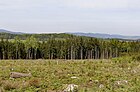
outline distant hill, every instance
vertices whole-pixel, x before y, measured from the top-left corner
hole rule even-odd
[[[98,38],[109,39],[107,38],[111,39],[113,38],[122,39],[129,39],[136,40],[140,39],[140,36],[127,36],[119,35],[107,34],[93,33],[83,33],[80,32],[76,33],[68,33],[71,34],[81,36],[93,37]]]
[[[134,40],[139,40],[140,42],[140,36],[128,36],[120,35],[108,34],[94,33],[87,33],[77,32],[73,33],[69,32],[70,33],[63,33],[59,35],[65,34],[69,34],[72,35],[81,36],[92,37],[96,38],[111,39],[113,38],[118,39]],[[7,34],[6,37],[4,36],[6,35],[1,34],[0,37],[3,37],[6,38],[9,37],[10,34],[10,37],[14,38],[12,37],[16,36],[21,35],[19,36],[28,35],[29,36],[33,34],[36,36],[41,36],[38,38],[42,38],[47,39],[43,37],[48,37],[49,35],[58,36],[56,32],[56,34],[48,34],[50,33],[46,34],[45,33],[41,35],[42,34],[28,33],[29,34],[20,32],[15,32],[3,29],[0,29],[0,33],[6,33]]]
[[[25,33],[21,33],[8,31],[2,30],[0,32],[0,40],[1,38],[6,39],[13,39],[18,36],[21,40],[25,40],[30,37],[33,36],[39,40],[40,41],[45,41],[51,38],[51,39],[64,40],[68,38],[75,37],[77,37],[75,35],[63,33],[58,33],[44,34],[46,33],[42,34],[38,34],[32,33],[34,34],[28,33],[29,34]]]
[[[17,34],[22,34],[24,33],[18,32],[14,32],[3,29],[0,29],[0,33],[4,33]]]

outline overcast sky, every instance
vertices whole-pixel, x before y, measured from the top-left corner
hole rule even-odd
[[[0,0],[0,29],[6,29],[12,31],[18,32],[39,33],[69,32],[82,32],[103,33],[115,34],[130,35],[140,35],[140,0]]]

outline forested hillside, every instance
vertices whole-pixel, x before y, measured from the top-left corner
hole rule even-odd
[[[62,33],[58,34],[57,33],[53,34],[16,34],[4,33],[0,33],[0,38],[7,39],[13,39],[18,36],[21,40],[25,40],[30,37],[32,36],[40,41],[45,41],[49,39],[50,38],[59,39],[63,39],[68,38],[72,36],[74,36],[74,35]]]
[[[121,41],[114,39],[108,40],[98,39],[94,38],[86,37],[75,36],[67,34],[47,34],[49,35],[43,34],[38,35],[36,34],[23,34],[19,35],[13,34],[7,34],[1,33],[0,48],[0,59],[105,59],[117,57],[129,54],[138,53],[140,50],[140,42],[136,41]],[[13,39],[12,41],[9,39]],[[6,36],[8,35],[9,37]]]

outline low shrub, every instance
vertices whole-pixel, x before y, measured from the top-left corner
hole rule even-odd
[[[134,55],[132,56],[132,60],[140,61],[140,54],[136,55]]]

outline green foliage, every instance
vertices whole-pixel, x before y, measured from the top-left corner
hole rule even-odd
[[[139,53],[140,51],[140,42],[136,41],[129,41],[131,42],[124,41],[120,41],[115,39],[107,40],[93,38],[87,37],[81,37],[68,34],[12,34],[0,33],[2,36],[0,43],[0,59],[106,59],[118,57],[127,55],[131,55],[134,53]],[[9,36],[9,40],[8,38]]]
[[[60,39],[61,40],[72,37],[76,37],[75,36],[68,34],[62,33],[58,34],[54,33],[56,34],[16,34],[4,33],[0,33],[0,38],[7,39],[16,39],[14,38],[18,37],[22,40],[26,40],[26,39],[31,37],[32,36],[39,40],[40,41],[45,41],[51,38],[58,39],[59,40]]]

